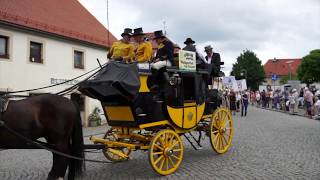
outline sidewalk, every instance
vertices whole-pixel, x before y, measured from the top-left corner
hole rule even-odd
[[[262,109],[266,109],[266,110],[279,112],[284,113],[289,115],[293,115],[300,116],[305,118],[309,118],[305,116],[305,110],[303,109],[298,108],[298,112],[297,112],[293,114],[291,114],[287,111],[280,110],[271,108],[267,108],[259,107],[255,105],[251,105],[251,106]],[[315,120],[320,120],[320,117],[316,115],[311,118]]]

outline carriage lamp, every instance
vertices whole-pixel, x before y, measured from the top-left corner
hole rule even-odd
[[[178,85],[181,84],[181,79],[179,75],[180,74],[174,73],[170,78],[169,80],[169,84],[172,86]]]

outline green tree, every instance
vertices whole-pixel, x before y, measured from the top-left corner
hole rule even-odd
[[[237,57],[237,62],[233,65],[231,73],[231,75],[235,76],[237,80],[238,79],[246,78],[247,80],[247,87],[253,90],[258,90],[259,86],[264,80],[265,76],[264,74],[264,70],[261,62],[257,57],[255,53],[249,50],[246,50],[241,53],[239,57]]]
[[[298,68],[298,77],[300,81],[307,84],[311,84],[315,82],[320,82],[320,49],[316,49],[309,52],[311,53],[302,58],[302,61],[299,67]]]
[[[280,82],[280,84],[285,84],[290,80],[290,76],[286,75],[286,76],[281,77]],[[292,74],[291,80],[298,80],[297,76],[293,75]]]

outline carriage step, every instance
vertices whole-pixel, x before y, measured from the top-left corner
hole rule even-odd
[[[193,136],[191,132],[184,134],[184,136],[191,145],[195,150],[200,150],[202,149],[202,145],[200,144],[201,134],[199,135],[199,139],[198,140]],[[189,136],[186,135],[189,134]],[[202,132],[198,132],[200,133],[201,133]]]

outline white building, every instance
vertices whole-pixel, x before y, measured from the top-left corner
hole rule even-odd
[[[107,48],[117,39],[110,33],[76,0],[48,0],[44,1],[40,0],[0,0],[0,91],[15,91],[36,88],[55,84],[78,76],[98,67],[97,58],[104,64],[107,58]],[[92,111],[94,107],[101,107],[99,102],[73,91],[72,98],[77,99],[81,110],[82,121],[84,126],[88,126],[87,117]],[[24,93],[21,94],[30,95],[40,93],[54,93],[66,89],[78,81],[74,81],[67,84],[46,89]]]

